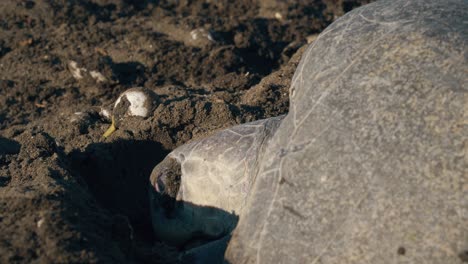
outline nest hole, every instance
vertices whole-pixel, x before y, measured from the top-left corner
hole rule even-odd
[[[121,140],[108,143],[97,143],[89,145],[84,151],[76,151],[72,153],[73,167],[85,181],[91,194],[95,197],[96,201],[112,215],[114,219],[119,219],[119,222],[126,222],[121,218],[128,219],[134,244],[146,244],[149,248],[153,244],[155,239],[153,233],[149,208],[149,196],[148,192],[150,184],[150,176],[153,169],[170,152],[164,148],[158,142],[150,141]],[[117,226],[125,226],[122,223]]]

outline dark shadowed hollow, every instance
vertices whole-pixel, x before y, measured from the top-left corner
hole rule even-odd
[[[85,180],[90,191],[101,205],[113,213],[127,217],[135,231],[135,235],[146,241],[150,241],[153,239],[149,212],[149,198],[148,194],[149,184],[149,176],[154,166],[165,157],[168,152],[159,143],[152,141],[139,141],[124,140],[111,143],[98,143],[89,145],[83,152],[75,151],[71,153],[74,169],[79,172],[81,177]]]

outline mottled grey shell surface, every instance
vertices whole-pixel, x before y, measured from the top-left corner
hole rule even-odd
[[[467,93],[468,75],[467,44],[468,36],[468,1],[383,0],[354,10],[336,21],[324,31],[305,53],[292,81],[290,110],[268,145],[245,209],[228,247],[225,257],[231,263],[461,263],[467,259],[468,241],[467,117],[468,103]]]

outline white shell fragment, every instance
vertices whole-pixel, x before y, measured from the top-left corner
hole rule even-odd
[[[70,119],[70,123],[71,122],[73,123],[78,121],[82,119],[83,119],[83,114],[85,113],[81,112],[75,112]]]
[[[37,228],[41,228],[42,224],[43,225],[45,221],[42,217],[41,219],[37,221]]]
[[[101,107],[99,113],[100,116],[106,119],[109,119],[110,121],[111,117],[111,112],[107,109],[103,107]]]
[[[88,71],[89,70],[83,67],[79,67],[78,63],[75,61],[69,61],[68,66],[69,70],[74,78],[77,80],[81,80],[82,79],[87,75],[94,79],[96,82],[100,83],[107,82],[108,80],[103,74],[99,72],[94,70]]]
[[[202,39],[207,39],[212,42],[215,42],[215,40],[213,36],[210,32],[209,30],[205,30],[204,28],[199,28],[192,30],[190,33],[192,40],[195,41]]]
[[[90,71],[90,73],[91,77],[97,81],[98,83],[101,82],[106,82],[107,80],[107,78],[99,72],[97,71]]]
[[[71,61],[68,63],[69,69],[73,77],[78,80],[83,79],[83,75],[82,72],[86,72],[88,71],[84,68],[79,68],[77,62],[73,61]]]
[[[283,20],[283,15],[282,17],[281,13],[277,12],[275,14],[275,18],[278,20]]]

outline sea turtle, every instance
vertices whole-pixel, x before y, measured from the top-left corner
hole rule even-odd
[[[212,254],[224,256],[223,245],[228,244],[224,258],[230,263],[459,263],[467,260],[468,251],[467,126],[468,61],[467,57],[468,23],[468,2],[464,0],[382,0],[351,11],[328,27],[306,50],[293,78],[290,90],[290,107],[288,115],[237,126],[180,147],[169,154],[163,162],[156,166],[151,176],[153,226],[158,237],[180,247],[200,237],[220,242],[221,246],[201,246],[191,249],[193,260],[203,262]]]

